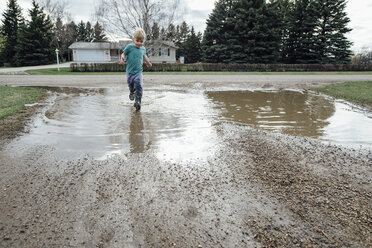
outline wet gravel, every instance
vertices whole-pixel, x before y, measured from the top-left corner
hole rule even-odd
[[[0,155],[0,182],[1,212],[0,217],[1,247],[208,247],[371,247],[371,178],[372,152],[367,150],[357,150],[325,145],[311,139],[264,132],[232,124],[222,124],[217,127],[221,138],[217,153],[202,161],[196,160],[178,163],[160,160],[150,151],[140,154],[129,154],[125,156],[114,156],[102,161],[95,160],[87,156],[78,160],[64,161],[53,157],[53,147],[40,146],[13,153],[10,146],[1,147]]]
[[[83,156],[78,159],[62,159],[57,156],[56,148],[50,145],[16,146],[2,138],[0,144],[0,247],[372,247],[372,234],[372,151],[367,149],[354,149],[325,144],[313,139],[261,131],[242,125],[222,121],[214,126],[219,137],[214,150],[207,158],[176,161],[160,159],[151,148],[141,153],[129,153],[125,155],[114,155],[103,160],[97,160],[90,156]],[[273,83],[271,78],[261,77],[261,82],[243,77],[228,86],[233,90],[250,87],[275,88],[304,88],[318,85],[315,77],[307,84],[309,78],[298,81],[277,81]],[[160,87],[161,78],[146,77],[148,88],[180,88],[189,87],[195,90],[222,89],[228,77],[214,84],[206,79],[197,79],[182,86],[181,75],[178,83],[169,83],[175,78],[169,78]],[[12,76],[7,79],[0,76],[0,84],[26,84],[27,79],[32,84],[58,85],[58,80],[69,82],[69,77],[62,77],[51,83],[45,78],[22,76]],[[93,85],[86,82],[87,86],[99,85],[103,78],[97,77]],[[119,83],[120,77],[109,83],[106,77],[106,85]],[[75,86],[85,86],[84,82],[78,82]],[[320,84],[331,82],[326,80]]]

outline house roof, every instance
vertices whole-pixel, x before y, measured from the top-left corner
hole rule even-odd
[[[112,42],[75,42],[69,46],[69,49],[76,49],[95,50],[117,49],[120,50],[126,47],[129,44],[133,41],[129,40],[124,40],[126,41]],[[147,45],[152,46],[161,46],[163,45],[175,48],[177,49],[178,48],[174,43],[170,41],[150,40],[146,42]]]
[[[155,40],[150,40],[146,42],[147,44],[151,46],[152,45],[163,45],[175,48],[177,49],[178,47],[174,44],[175,43],[171,41]]]
[[[75,42],[68,47],[71,49],[109,49],[111,48],[111,44],[108,42]]]
[[[96,50],[115,49],[122,49],[128,44],[132,42],[130,41],[120,41],[118,42],[75,42],[69,46],[69,49],[77,49]]]

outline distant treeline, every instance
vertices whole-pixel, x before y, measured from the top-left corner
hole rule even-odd
[[[268,1],[262,0],[217,0],[213,11],[209,16],[202,44],[203,62],[232,63],[261,63],[265,64],[278,63],[303,64],[339,64],[350,63],[352,53],[350,49],[352,43],[344,36],[352,30],[347,27],[349,20],[345,11],[347,0],[272,0]]]
[[[0,25],[0,66],[4,63],[8,66],[26,66],[55,63],[56,61],[56,49],[58,49],[58,54],[61,61],[70,60],[71,50],[67,49],[74,41],[97,42],[107,41],[107,38],[102,27],[97,21],[93,27],[90,22],[84,23],[82,20],[77,26],[74,22],[64,23],[60,17],[52,20],[43,7],[40,7],[36,1],[32,1],[32,7],[28,10],[29,17],[29,21],[23,17],[21,9],[15,0],[7,0],[7,7],[3,13]]]
[[[143,68],[145,72],[220,72],[218,71],[227,72],[296,72],[319,71],[372,71],[372,64],[361,65],[353,64],[241,64],[207,63],[185,64],[155,64],[151,67],[145,67]],[[125,66],[117,63],[71,63],[70,68],[72,72],[125,72]]]
[[[189,27],[185,21],[179,25],[171,24],[166,28],[155,22],[151,26],[148,39],[165,39],[174,42],[177,47],[176,58],[184,57],[186,63],[193,64],[197,62],[226,64],[230,68],[230,64],[347,64],[351,62],[351,42],[346,38],[346,34],[351,31],[347,26],[350,21],[345,12],[347,0],[216,0],[214,9],[208,17],[204,34],[195,32],[194,27]],[[64,23],[58,18],[52,20],[43,8],[38,5],[36,1],[32,1],[32,7],[29,11],[29,20],[25,20],[16,0],[7,0],[7,7],[2,15],[0,26],[0,64],[16,66],[22,66],[55,63],[56,59],[56,47],[61,61],[70,60],[72,51],[67,48],[75,41],[95,42],[107,40],[102,27],[98,22],[93,26],[90,22],[85,23],[82,21],[76,25],[74,22]],[[353,59],[353,63],[372,63],[370,57],[356,55]],[[234,65],[233,70],[238,67]]]

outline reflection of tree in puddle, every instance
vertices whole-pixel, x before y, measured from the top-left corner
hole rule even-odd
[[[242,123],[248,124],[256,128],[272,131],[279,131],[289,134],[313,137],[320,137],[323,133],[323,128],[328,125],[327,119],[332,116],[335,111],[334,105],[324,97],[313,94],[289,91],[266,92],[262,91],[257,91],[253,92],[247,91],[230,91],[228,92],[209,92],[208,95],[222,110],[222,115],[227,119]]]

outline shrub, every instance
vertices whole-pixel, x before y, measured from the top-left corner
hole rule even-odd
[[[201,71],[210,72],[222,71],[237,72],[295,72],[318,71],[372,71],[372,64],[239,64],[233,63],[229,64],[215,63],[176,64],[154,63],[152,67],[148,67],[144,66],[144,71],[149,72],[203,72]],[[125,72],[127,66],[116,63],[71,63],[70,67],[72,72]]]

